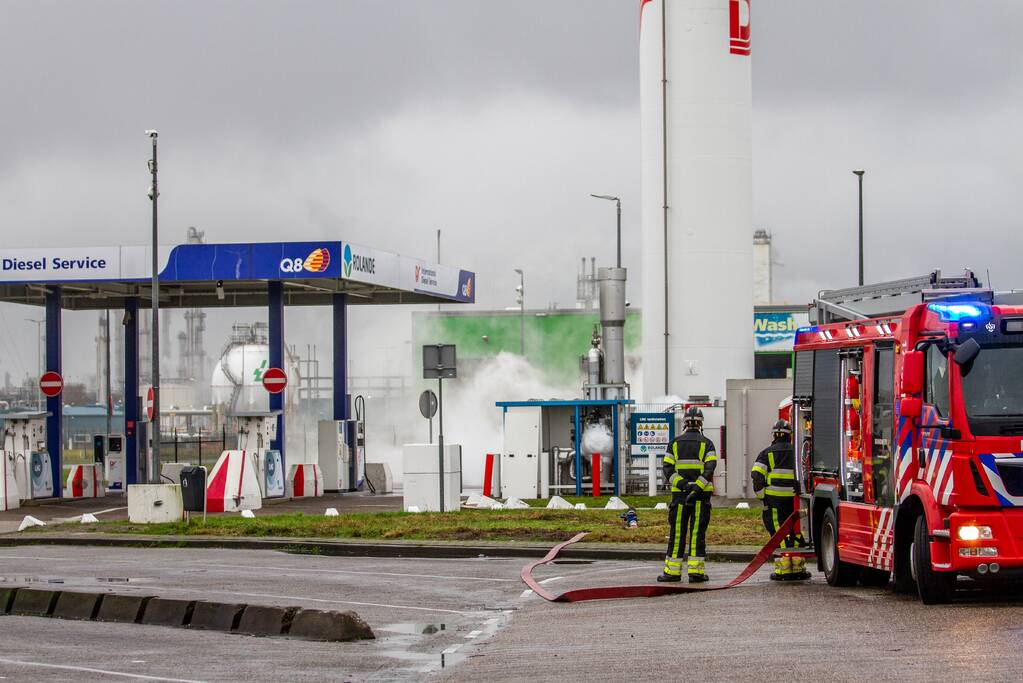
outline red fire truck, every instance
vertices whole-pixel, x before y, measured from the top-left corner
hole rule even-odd
[[[992,581],[1023,573],[1023,295],[985,290],[969,270],[963,277],[945,278],[937,271],[925,277],[822,293],[811,307],[811,326],[798,330],[796,338],[792,417],[802,495],[820,568],[832,586],[893,584],[896,592],[917,592],[925,604],[948,602],[964,576],[977,581]]]

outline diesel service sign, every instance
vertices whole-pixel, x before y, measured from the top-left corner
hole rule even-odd
[[[76,248],[18,249],[3,250],[0,259],[0,281],[51,280],[99,280],[120,276],[120,250],[116,247],[82,247]]]

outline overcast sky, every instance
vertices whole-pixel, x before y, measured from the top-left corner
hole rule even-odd
[[[602,0],[486,2],[471,0],[228,2],[5,1],[0,6],[0,214],[3,246],[144,243],[148,237],[147,127],[160,129],[161,223],[166,243],[181,241],[189,224],[205,230],[210,241],[343,238],[420,257],[434,257],[436,228],[443,229],[442,261],[477,271],[479,305],[498,308],[513,304],[516,266],[526,269],[528,306],[572,303],[578,257],[594,255],[606,263],[613,257],[613,207],[587,197],[590,192],[618,193],[624,201],[625,265],[633,269],[629,298],[639,304],[639,211],[638,0]],[[755,224],[776,235],[776,298],[803,304],[820,288],[850,285],[855,279],[855,178],[849,170],[866,167],[867,279],[885,279],[927,272],[931,267],[990,269],[996,287],[1023,286],[1013,264],[1021,244],[1015,211],[1021,170],[1019,112],[1023,110],[1023,50],[1014,38],[1023,26],[1023,3],[1006,0],[877,1],[753,0]],[[39,312],[5,305],[0,312],[0,369],[16,376],[33,369],[35,328],[22,320]],[[310,312],[296,313],[293,343],[327,342]],[[69,334],[91,340],[92,318],[71,317]],[[68,361],[70,375],[93,372],[93,354]]]

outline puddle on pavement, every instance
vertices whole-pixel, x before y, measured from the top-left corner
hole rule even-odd
[[[127,577],[81,577],[65,578],[41,576],[0,576],[0,583],[18,583],[31,584],[35,583],[48,584],[64,584],[66,583],[80,585],[97,583],[104,584],[119,584],[142,583],[151,579],[146,579]]]
[[[431,635],[446,630],[446,624],[410,623],[396,623],[378,627],[378,630],[407,635]]]

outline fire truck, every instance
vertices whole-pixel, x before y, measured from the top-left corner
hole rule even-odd
[[[916,593],[925,604],[946,603],[966,580],[989,583],[1023,573],[1023,292],[996,292],[982,287],[972,272],[949,278],[936,271],[926,276],[855,288],[822,292],[810,306],[810,327],[800,328],[796,335],[792,415],[802,507],[806,511],[819,568],[832,586],[893,584],[895,592]]]

